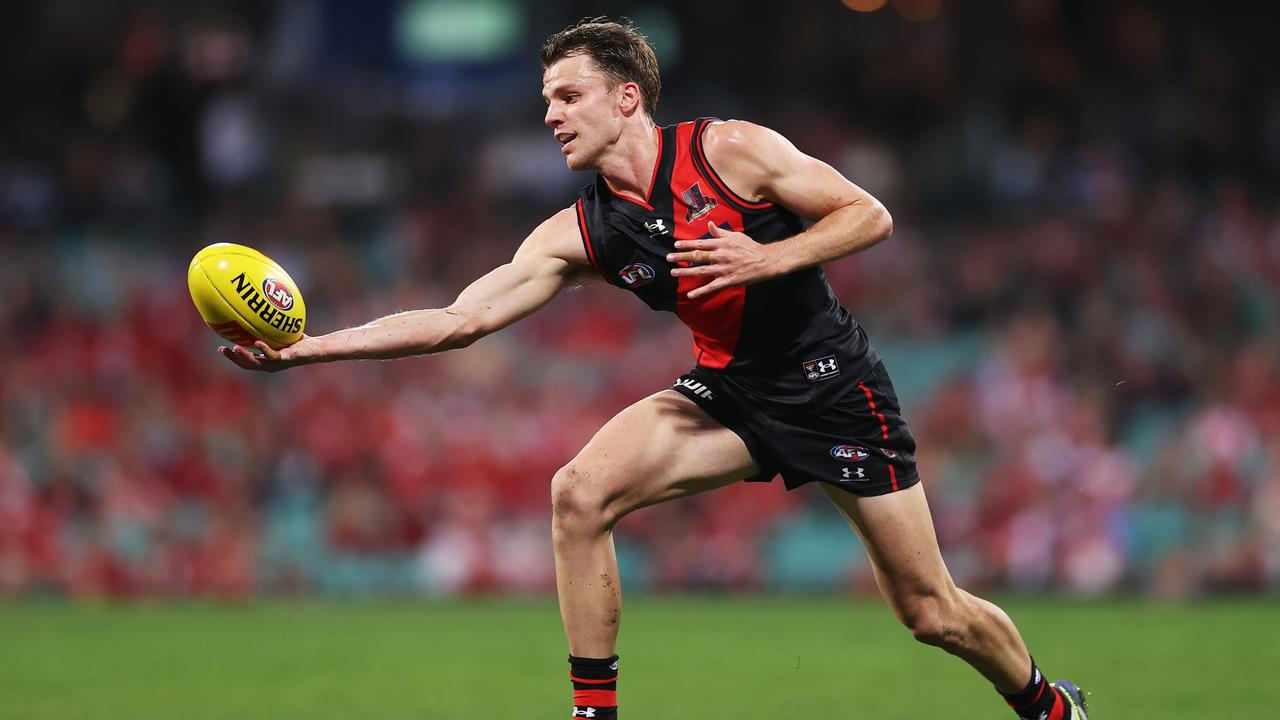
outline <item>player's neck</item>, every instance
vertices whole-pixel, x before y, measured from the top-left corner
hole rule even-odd
[[[627,196],[644,201],[650,195],[651,185],[655,178],[654,171],[660,150],[660,132],[651,120],[646,118],[644,122],[626,130],[614,145],[598,171],[614,194]]]

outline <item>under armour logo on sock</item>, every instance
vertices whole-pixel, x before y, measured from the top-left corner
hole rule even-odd
[[[577,717],[594,718],[596,715],[596,711],[594,707],[589,707],[582,709],[575,707],[571,717]],[[1042,717],[1041,720],[1045,720]]]

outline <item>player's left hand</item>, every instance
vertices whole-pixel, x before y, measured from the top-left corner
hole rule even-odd
[[[743,233],[728,230],[708,221],[709,238],[693,240],[677,240],[674,244],[675,249],[681,251],[667,254],[667,262],[690,263],[688,267],[676,267],[671,270],[672,276],[711,276],[711,281],[689,292],[687,298],[692,299],[715,292],[721,288],[746,285],[774,277],[781,273],[775,260],[773,247],[759,243]]]

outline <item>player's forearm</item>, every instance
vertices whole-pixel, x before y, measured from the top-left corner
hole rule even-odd
[[[440,352],[467,346],[476,339],[463,316],[451,308],[408,311],[377,319],[363,325],[312,338],[305,351],[296,357],[303,362],[326,362],[340,360],[371,359],[391,359]]]
[[[857,202],[840,208],[824,217],[803,233],[772,245],[781,274],[822,264],[869,248],[889,237],[893,229],[892,219],[885,207],[876,200]]]
[[[284,351],[284,358],[290,365],[358,359],[388,359],[435,353],[466,347],[482,337],[508,326],[545,305],[572,276],[570,263],[558,257],[529,251],[472,282],[448,308],[417,310],[390,315],[356,327],[316,337],[308,337]]]

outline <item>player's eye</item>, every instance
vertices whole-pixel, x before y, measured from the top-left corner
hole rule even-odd
[[[573,103],[580,97],[576,94],[570,94],[566,96],[566,103]]]

